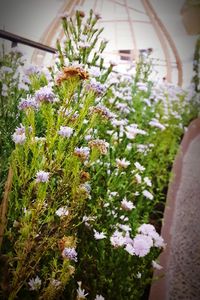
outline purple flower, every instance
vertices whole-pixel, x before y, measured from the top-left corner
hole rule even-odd
[[[65,258],[69,258],[67,259],[72,260],[76,262],[77,262],[77,253],[75,249],[76,248],[67,247],[69,248],[64,248],[64,251],[63,249],[62,256]]]
[[[39,74],[40,76],[41,72],[41,68],[37,66],[33,65],[30,65],[29,67],[24,70],[26,71],[24,71],[27,76],[34,75],[35,74]]]
[[[48,102],[52,103],[54,102],[56,98],[54,92],[53,94],[52,88],[48,86],[43,86],[45,87],[41,87],[37,92],[36,90],[35,97],[36,101],[39,102]]]
[[[73,132],[73,128],[65,126],[60,126],[60,131],[59,129],[58,134],[64,137],[70,137],[71,136]]]
[[[30,290],[34,291],[35,290],[39,290],[41,286],[41,280],[38,276],[35,278],[30,279],[28,283],[30,288]]]
[[[34,98],[28,97],[30,98],[25,99],[21,99],[20,103],[19,103],[18,107],[20,110],[24,110],[30,108],[38,109],[36,108],[38,108],[38,104],[36,102]]]
[[[140,257],[144,257],[145,256],[149,253],[151,248],[153,245],[153,241],[151,237],[146,235],[138,234],[137,234],[134,239],[133,242],[133,246],[135,254],[136,255]]]
[[[42,171],[38,171],[36,174],[36,181],[37,183],[41,182],[46,183],[44,182],[48,182],[49,178],[49,172],[47,172],[40,170]]]
[[[15,130],[14,134],[12,136],[13,142],[14,140],[15,144],[23,144],[25,142],[26,138],[25,132],[25,128],[21,123],[19,128],[18,126]]]
[[[99,95],[99,96],[103,94],[105,92],[106,88],[107,87],[99,82],[97,82],[95,78],[92,78],[90,81],[90,83],[86,85],[86,89],[89,90],[91,90],[95,92],[95,94]]]

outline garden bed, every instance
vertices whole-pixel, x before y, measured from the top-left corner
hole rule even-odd
[[[143,300],[151,282],[153,269],[160,267],[156,259],[165,246],[165,242],[159,233],[166,196],[166,191],[170,177],[170,170],[182,136],[190,120],[196,117],[198,104],[193,90],[186,91],[168,84],[160,84],[151,79],[152,67],[148,54],[142,55],[132,75],[122,75],[114,72],[114,63],[106,64],[102,55],[107,43],[100,35],[103,30],[95,28],[99,17],[91,11],[89,17],[85,17],[83,12],[77,11],[74,19],[65,16],[62,20],[66,39],[64,46],[57,42],[58,54],[54,65],[47,71],[34,67],[25,70],[26,76],[22,79],[24,96],[19,98],[18,105],[21,123],[10,134],[13,149],[10,160],[10,167],[13,173],[12,187],[9,195],[7,219],[2,248],[2,259],[5,276],[1,280],[1,296],[7,299],[56,299],[118,299]]]

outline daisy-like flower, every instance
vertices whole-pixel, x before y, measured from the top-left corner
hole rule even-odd
[[[122,159],[120,160],[121,159],[116,159],[116,164],[118,168],[127,168],[130,164],[130,163],[128,160],[127,162],[125,158]]]
[[[73,133],[73,128],[66,126],[60,126],[60,131],[59,129],[58,134],[62,136],[63,137],[68,137],[69,138]]]
[[[160,128],[158,129],[164,130],[166,127],[162,124],[156,119],[152,119],[149,123],[150,126]]]
[[[135,124],[130,124],[132,125],[126,126],[126,134],[127,138],[132,139],[134,139],[135,138],[137,134],[146,135],[146,131],[142,130],[136,127],[139,125]]]
[[[165,245],[164,240],[156,231],[151,233],[151,238],[153,238],[154,244],[155,247],[160,248],[165,248],[166,244]]]
[[[36,278],[34,278],[30,279],[28,283],[29,285],[30,290],[34,291],[35,290],[39,290],[41,286],[41,280],[37,275]]]
[[[81,148],[76,147],[74,151],[74,155],[78,156],[81,160],[85,160],[88,159],[90,151],[91,150],[87,147],[79,147]]]
[[[62,253],[63,258],[69,258],[67,259],[72,260],[76,262],[77,262],[77,253],[75,249],[76,248],[67,247],[66,249],[65,247]]]
[[[133,247],[135,252],[135,256],[136,255],[140,257],[143,257],[147,255],[150,251],[150,250],[153,245],[153,240],[148,236],[140,234],[137,234],[133,240]]]
[[[15,130],[14,135],[13,133],[12,138],[16,145],[17,144],[23,144],[25,142],[26,138],[25,131],[25,127],[21,124],[19,128],[18,126]]]
[[[51,173],[47,172],[41,170],[37,172],[36,175],[36,181],[37,183],[41,182],[46,183],[44,182],[48,182],[49,178],[49,174]]]
[[[118,228],[119,226],[119,228],[127,233],[129,233],[130,230],[131,232],[131,227],[128,225],[123,224],[119,224]]]
[[[43,86],[45,87],[41,87],[37,92],[36,90],[35,96],[35,100],[38,102],[51,102],[49,103],[55,102],[56,98],[54,92],[53,92],[51,87],[49,86]]]
[[[96,295],[95,299],[93,300],[105,300],[105,298],[101,295]]]
[[[79,287],[78,286],[77,293],[77,300],[82,300],[87,298],[85,297],[89,294],[87,293],[85,293],[85,289],[83,289],[81,288],[82,282],[77,282]]]
[[[121,206],[123,210],[130,211],[134,208],[135,208],[135,207],[131,201],[127,201],[125,197],[121,202]]]
[[[135,177],[138,184],[141,184],[142,180],[142,178],[138,173],[134,175],[136,176]]]
[[[147,185],[147,186],[151,187],[152,186],[152,182],[151,181],[148,177],[144,177],[144,181]]]
[[[94,236],[96,240],[99,240],[107,238],[106,237],[105,233],[101,232],[99,232],[94,229]]]
[[[144,196],[148,199],[153,200],[154,197],[149,191],[145,190],[142,192]]]
[[[152,263],[152,267],[155,269],[159,270],[163,269],[163,267],[155,261],[153,259]]]
[[[142,172],[145,170],[145,166],[144,168],[139,162],[135,162],[134,164],[137,169]]]
[[[90,66],[89,72],[91,76],[98,77],[101,75],[101,71],[100,71],[99,67],[94,66]]]
[[[110,239],[112,246],[114,246],[116,248],[124,245],[126,241],[125,237],[123,235],[121,231],[120,233],[117,229],[113,234]]]
[[[143,224],[138,228],[138,232],[144,234],[152,236],[152,233],[156,232],[155,227],[151,224]]]
[[[133,246],[131,244],[127,244],[125,248],[125,249],[130,255],[134,255],[135,254],[135,250]]]
[[[69,212],[67,208],[68,207],[61,207],[56,211],[56,215],[60,217],[62,216],[66,216],[70,213]]]
[[[28,99],[21,99],[21,101],[19,103],[18,108],[21,110],[25,110],[29,108],[37,109],[38,108],[38,104],[35,100],[34,98],[29,96],[29,97],[26,98]]]

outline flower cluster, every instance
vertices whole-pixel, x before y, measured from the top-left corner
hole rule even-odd
[[[52,87],[48,86],[43,86],[45,87],[41,87],[37,92],[36,90],[35,97],[36,102],[40,103],[45,102],[51,102],[49,103],[55,102],[56,98],[54,93],[52,89]]]

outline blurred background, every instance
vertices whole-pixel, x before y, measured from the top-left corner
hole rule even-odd
[[[101,36],[109,41],[108,45],[105,50],[105,58],[109,61],[115,61],[117,64],[116,70],[127,73],[131,65],[137,61],[138,57],[141,52],[150,51],[156,72],[170,82],[184,86],[188,86],[193,74],[193,60],[195,43],[200,32],[200,0],[124,0],[25,0],[0,0],[0,29],[13,33],[32,40],[55,48],[57,38],[64,42],[64,34],[62,30],[60,19],[63,15],[73,15],[77,7],[87,13],[91,8],[100,15],[99,26],[105,28]],[[27,46],[19,45],[24,51],[29,59],[33,64],[48,65],[52,63],[53,55],[44,51],[38,50]],[[10,43],[1,38],[1,43],[8,47]]]

